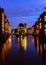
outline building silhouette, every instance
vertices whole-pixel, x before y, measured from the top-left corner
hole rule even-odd
[[[39,17],[35,23],[32,27],[27,29],[27,32],[31,34],[34,33],[35,33],[38,35],[34,35],[34,39],[36,50],[41,56],[45,56],[45,57],[42,58],[45,58],[46,57],[46,11],[46,7],[45,7],[43,12]]]
[[[40,57],[41,55],[45,63],[46,61],[46,7],[45,7],[43,12],[40,16],[35,23],[34,28],[34,32],[37,33],[37,36],[34,36],[35,46],[36,46],[36,50],[40,55]]]
[[[27,32],[26,24],[20,23],[18,26],[18,34],[21,34],[19,35],[24,34]]]
[[[10,32],[11,34],[11,30],[9,22],[6,16],[3,8],[0,8],[0,48],[1,48],[3,43],[4,43],[8,36]]]

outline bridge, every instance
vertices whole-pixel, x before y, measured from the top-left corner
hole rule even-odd
[[[28,36],[30,35],[35,36],[33,35],[37,36],[39,34],[35,33],[30,34],[28,33],[24,33],[26,34],[22,33],[21,34],[15,33],[9,33],[9,35],[13,35],[18,36],[16,35],[21,36],[21,35],[24,36]]]

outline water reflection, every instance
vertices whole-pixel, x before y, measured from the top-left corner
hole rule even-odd
[[[8,61],[13,65],[12,62],[14,62],[15,63],[15,59],[17,62],[20,62],[18,61],[18,57],[19,57],[19,60],[22,60],[23,61],[22,58],[26,60],[27,59],[26,64],[28,62],[29,63],[29,61],[32,61],[31,63],[33,62],[36,63],[36,65],[37,65],[37,62],[41,62],[40,59],[39,60],[37,60],[37,57],[39,58],[39,56],[37,56],[37,53],[40,53],[42,55],[43,52],[43,49],[42,49],[42,43],[41,44],[38,36],[35,37],[34,36],[28,36],[27,38],[26,36],[23,37],[23,36],[18,37],[17,40],[15,36],[14,39],[12,38],[12,40],[11,40],[11,36],[10,35],[4,44],[4,45],[2,45],[2,60],[3,60],[3,64],[4,64],[4,62],[6,62],[6,65],[7,65],[7,63],[9,64]],[[10,49],[11,48],[10,54],[9,54],[9,57],[8,57],[8,53]],[[7,57],[8,57],[8,61],[6,62],[6,60],[5,59],[7,59]],[[24,50],[24,52],[22,52],[20,50]],[[12,63],[10,58],[12,58],[12,62]],[[45,48],[45,45],[44,45],[44,48]],[[11,44],[13,45],[11,46]],[[35,47],[37,48],[35,49]],[[36,53],[36,51],[38,52]],[[19,41],[17,42],[17,41]],[[24,56],[22,57],[22,56]],[[36,58],[34,59],[34,58]],[[28,60],[30,60],[28,61]],[[36,62],[36,61],[38,61]],[[19,50],[19,51],[18,50]],[[45,55],[46,56],[46,55]],[[10,59],[10,60],[9,60]],[[36,60],[36,61],[35,61]],[[41,64],[40,65],[41,65]]]
[[[37,35],[36,38],[36,39],[37,51],[39,54],[39,39]]]
[[[31,37],[31,41],[34,46],[34,40],[35,42],[34,37],[35,36],[29,36]]]
[[[40,34],[39,36],[34,36],[34,40],[36,41],[34,41],[37,53],[38,53],[46,65],[46,41],[45,36]]]
[[[4,44],[3,46],[2,44],[2,58],[3,64],[6,56],[7,56],[8,52],[11,47],[11,36],[10,35]]]
[[[19,48],[23,48],[25,51],[27,47],[27,38],[28,37],[24,36],[25,37],[22,36],[18,37],[18,46]]]

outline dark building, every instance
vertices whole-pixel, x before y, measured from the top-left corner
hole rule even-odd
[[[3,35],[5,34],[3,33],[11,33],[10,25],[8,20],[4,12],[4,9],[2,8],[0,8],[0,34]]]
[[[0,8],[0,34],[4,34],[4,9]]]
[[[35,39],[36,51],[37,49],[38,53],[40,53],[40,54],[45,60],[46,54],[46,8],[44,8],[44,11],[40,16],[35,24],[35,31],[34,29],[35,33],[39,34],[33,38],[35,38]]]
[[[18,34],[25,34],[27,31],[26,24],[20,23],[18,26]]]
[[[9,33],[11,33],[10,25],[8,20],[4,12],[4,9],[2,8],[0,8],[0,49],[2,45],[3,42],[4,44],[4,42],[7,37]]]

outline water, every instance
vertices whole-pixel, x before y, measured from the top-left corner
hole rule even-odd
[[[35,47],[34,40],[33,36],[26,37],[22,39],[21,40],[22,47],[21,49],[20,42],[19,38],[13,37],[12,39],[11,36],[9,36],[9,37],[6,41],[4,45],[2,45],[2,64],[5,65],[42,65],[42,63],[43,65],[42,60],[37,52]],[[22,45],[22,43],[23,43],[23,44]]]

